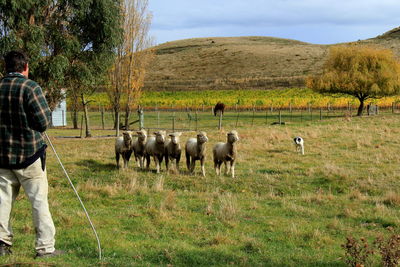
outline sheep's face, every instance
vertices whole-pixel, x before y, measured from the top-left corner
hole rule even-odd
[[[132,132],[130,131],[125,131],[127,132],[123,132],[123,137],[124,143],[126,147],[130,147],[132,142]]]
[[[229,143],[233,143],[239,140],[239,137],[237,132],[233,130],[234,131],[229,132],[227,135],[227,142]]]
[[[178,133],[174,133],[169,135],[171,139],[171,142],[175,145],[177,145],[179,143],[179,139],[180,139],[181,134],[180,132]]]
[[[208,140],[208,138],[205,132],[200,132],[197,136],[197,142],[200,144],[206,143]]]
[[[146,131],[142,129],[141,131],[137,131],[138,136],[138,140],[142,142],[145,142],[147,138],[147,133]]]
[[[159,132],[154,132],[156,140],[156,143],[161,144],[165,143],[166,137],[165,139],[166,133],[165,131],[157,131]]]

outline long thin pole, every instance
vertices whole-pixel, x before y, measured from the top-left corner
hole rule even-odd
[[[77,191],[70,178],[55,149],[48,135],[47,136],[47,132],[44,132],[45,135],[55,155],[69,182],[79,201],[84,211],[92,229],[97,241],[98,247],[99,258],[100,260],[102,259],[101,246],[99,238],[95,228],[85,207]]]

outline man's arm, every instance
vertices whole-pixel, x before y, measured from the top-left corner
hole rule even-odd
[[[51,118],[51,112],[44,95],[40,86],[36,85],[31,92],[28,102],[29,111],[30,115],[28,119],[32,128],[33,129],[40,132],[44,132],[50,124]]]

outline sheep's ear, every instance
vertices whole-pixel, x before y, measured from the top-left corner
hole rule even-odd
[[[182,132],[177,132],[176,134],[178,137],[182,135]]]
[[[153,132],[154,135],[157,135],[159,133],[157,132]]]

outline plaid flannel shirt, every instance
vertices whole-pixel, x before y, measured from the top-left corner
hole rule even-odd
[[[51,117],[51,113],[41,88],[37,83],[32,80],[28,79],[23,75],[19,73],[8,73],[0,82],[0,168],[18,169],[27,167],[44,154],[46,145],[42,135],[50,123]]]

